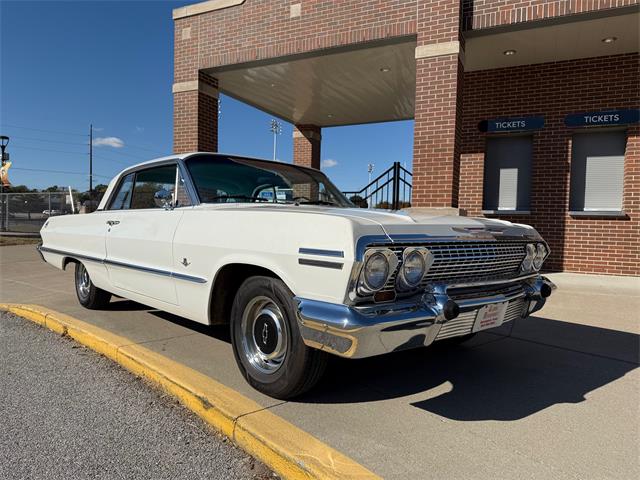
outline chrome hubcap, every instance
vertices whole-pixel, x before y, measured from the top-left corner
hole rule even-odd
[[[81,295],[85,297],[89,295],[91,283],[88,273],[84,265],[79,265],[78,282],[78,289]]]
[[[287,350],[287,327],[282,313],[278,306],[268,297],[260,296],[251,300],[245,308],[242,318],[241,328],[242,334],[242,347],[244,355],[250,364],[259,371],[266,374],[275,373],[281,366],[285,358]]]

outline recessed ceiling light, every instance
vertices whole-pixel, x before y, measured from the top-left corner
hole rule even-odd
[[[385,67],[381,67],[380,70],[381,72],[386,73],[392,70],[391,69],[391,68],[387,66],[383,66]]]
[[[506,56],[511,56],[516,54],[516,50],[510,49],[508,50],[506,50],[502,53]]]
[[[333,116],[333,114],[327,114],[328,119],[329,118],[332,118]]]
[[[270,85],[272,88],[277,86],[276,85],[275,83],[271,83]]]
[[[615,42],[617,39],[617,37],[613,36],[609,37],[606,37],[602,39],[602,42],[606,44],[610,44]]]

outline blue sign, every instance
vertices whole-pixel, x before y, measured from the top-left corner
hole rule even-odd
[[[480,131],[489,133],[512,132],[535,130],[543,128],[544,124],[544,117],[538,116],[532,116],[528,117],[522,117],[502,118],[485,120],[480,122],[479,127]]]
[[[614,110],[595,112],[590,112],[567,115],[565,118],[565,125],[568,127],[581,127],[598,126],[621,125],[636,123],[640,122],[640,110],[636,109],[630,109],[628,110]]]

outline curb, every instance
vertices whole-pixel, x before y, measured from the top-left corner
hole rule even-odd
[[[288,479],[374,479],[379,477],[346,456],[234,390],[200,373],[144,347],[124,337],[117,335],[75,318],[37,305],[11,304],[0,304],[0,310],[10,312],[34,322],[59,334],[67,336],[116,362],[134,374],[148,379],[178,399],[183,405],[230,439],[239,447],[267,465],[282,477]]]

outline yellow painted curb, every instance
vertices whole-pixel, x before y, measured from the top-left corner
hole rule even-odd
[[[285,479],[373,479],[380,478],[362,466],[319,440],[234,390],[198,372],[125,338],[70,316],[36,305],[12,304],[0,304],[0,310],[9,311],[58,333],[67,336],[115,361],[136,375],[149,379],[174,396],[183,404],[243,449],[267,465]]]

